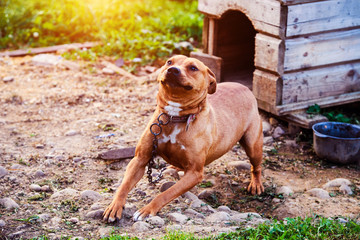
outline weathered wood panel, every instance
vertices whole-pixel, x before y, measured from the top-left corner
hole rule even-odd
[[[286,35],[288,37],[313,33],[346,28],[360,26],[360,0],[330,0],[326,1],[316,2],[291,6],[288,7],[288,15]]]
[[[254,71],[253,80],[253,92],[255,96],[258,100],[264,101],[273,106],[280,104],[281,102],[282,87],[282,83],[280,77],[270,73],[262,71],[258,69]]]
[[[300,4],[314,2],[327,1],[325,0],[277,0],[283,5],[291,5]]]
[[[285,42],[284,70],[285,72],[303,69],[337,63],[358,60],[360,59],[360,29],[353,30],[327,33],[306,37],[302,37],[294,39],[287,39]]]
[[[306,109],[310,106],[316,104],[317,104],[321,107],[330,107],[338,105],[351,103],[355,102],[360,101],[360,92],[355,92],[351,93],[348,93],[335,96],[325,97],[323,98],[310,100],[303,102],[294,103],[277,106],[275,111],[270,111],[273,113],[279,116],[281,115],[285,115],[291,113],[295,111]]]
[[[215,74],[217,82],[220,82],[222,78],[221,73],[222,62],[222,58],[204,53],[198,52],[191,52],[189,56],[197,59],[201,61],[207,66],[209,67],[211,71]]]
[[[244,13],[253,23],[254,27],[257,31],[264,32],[268,33],[272,35],[280,36],[283,34],[285,27],[282,21],[281,16],[282,11],[280,2],[273,0],[254,0],[250,1],[246,0],[198,0],[198,9],[202,12],[216,18],[220,18],[226,11],[231,10],[238,10]]]
[[[255,56],[254,63],[256,67],[264,69],[281,74],[283,71],[283,65],[284,47],[283,40],[275,38],[262,34],[258,33],[255,39]]]
[[[335,66],[299,72],[290,73],[282,75],[283,83],[283,87],[282,104],[285,104],[298,102],[338,95],[351,92],[360,91],[360,62],[357,63]]]

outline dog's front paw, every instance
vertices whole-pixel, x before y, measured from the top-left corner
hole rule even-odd
[[[252,195],[256,195],[254,194],[260,195],[263,191],[264,193],[264,188],[261,182],[262,181],[260,181],[256,179],[252,179],[247,189],[247,191],[251,193]]]
[[[152,209],[148,205],[144,207],[134,213],[133,218],[134,221],[143,221],[146,217],[151,216],[155,216],[156,214],[153,209]]]
[[[103,220],[109,222],[113,222],[117,219],[121,219],[121,217],[123,209],[123,204],[122,204],[117,201],[113,201],[106,209],[104,212],[103,216]]]

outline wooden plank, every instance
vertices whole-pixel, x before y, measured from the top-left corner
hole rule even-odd
[[[327,31],[360,26],[360,0],[345,0],[341,1],[335,0],[330,0],[328,1],[316,2],[291,6],[288,7],[288,18],[286,36],[290,37],[307,34]]]
[[[253,92],[255,96],[258,100],[264,101],[273,106],[275,106],[281,103],[282,85],[282,83],[280,77],[273,74],[256,69],[254,72],[253,79]]]
[[[213,55],[215,51],[214,52],[215,40],[215,19],[211,18],[209,20],[209,25],[208,42],[208,53],[211,55]]]
[[[265,69],[279,74],[281,75],[283,72],[283,67],[284,45],[283,40],[272,37],[259,33],[255,37],[255,56],[254,63],[257,68]]]
[[[128,147],[130,148],[125,148],[112,150],[98,154],[98,158],[105,160],[119,160],[126,159],[134,157],[135,153],[135,147]]]
[[[345,62],[349,61],[360,60],[360,29],[353,29],[355,30],[342,31],[320,34],[307,37],[301,37],[293,39],[286,39],[285,44],[284,71],[287,72],[302,69],[306,69],[314,67]]]
[[[254,26],[257,31],[264,32],[271,34],[271,35],[280,36],[282,29],[280,29],[286,27],[281,25],[281,5],[279,1],[273,0],[254,0],[250,1],[246,0],[198,0],[198,10],[206,14],[216,18],[220,18],[226,11],[231,10],[238,10],[242,12],[250,19]]]
[[[222,77],[221,75],[222,59],[219,57],[210,55],[205,53],[197,52],[191,52],[189,56],[197,59],[201,61],[207,66],[209,67],[211,71],[215,74],[218,83],[219,82],[220,82]]]
[[[334,66],[304,71],[285,74],[282,76],[283,82],[282,104],[286,104],[304,101],[343,94],[358,91],[360,91],[360,62],[357,63]]]
[[[0,52],[0,57],[8,56],[11,57],[16,57],[28,55],[33,55],[37,54],[46,53],[56,52],[62,50],[78,49],[85,48],[91,48],[102,44],[98,42],[87,42],[85,43],[76,43],[59,45],[47,47],[34,48],[26,49],[22,49],[11,51]]]
[[[289,114],[293,112],[305,109],[312,105],[317,104],[321,107],[326,108],[324,107],[329,107],[356,102],[360,100],[360,92],[352,92],[354,93],[349,93],[343,94],[336,96],[332,96],[324,98],[319,99],[315,99],[302,102],[288,104],[277,106],[275,112],[272,112],[275,114],[279,116]]]
[[[308,3],[315,2],[326,1],[328,0],[278,0],[281,4],[286,6],[291,5],[299,4]]]
[[[298,112],[292,113],[288,115],[283,116],[282,119],[290,123],[294,124],[303,128],[310,129],[315,124],[321,122],[328,121],[328,120],[325,116],[319,115],[308,114],[304,111],[300,111],[302,112]]]
[[[203,22],[202,38],[203,50],[204,53],[208,53],[208,48],[209,32],[209,17],[205,16]]]

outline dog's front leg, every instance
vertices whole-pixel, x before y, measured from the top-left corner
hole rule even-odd
[[[153,199],[149,204],[137,211],[134,215],[134,221],[142,220],[149,215],[155,216],[160,209],[168,203],[186,192],[191,189],[197,184],[202,181],[203,177],[203,166],[200,170],[190,170],[186,171],[185,175],[175,184],[171,187]]]
[[[143,176],[145,171],[145,167],[148,161],[136,156],[130,162],[127,168],[122,182],[116,192],[112,203],[108,206],[104,212],[103,218],[105,221],[112,222],[116,220],[116,218],[120,219],[121,217],[122,211],[126,201],[126,198],[131,189],[132,189]]]

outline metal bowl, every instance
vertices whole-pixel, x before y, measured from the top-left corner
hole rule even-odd
[[[329,161],[334,163],[347,164],[357,162],[360,164],[360,126],[351,124],[336,122],[322,122],[313,125],[314,147],[316,153],[319,157],[324,158]]]

